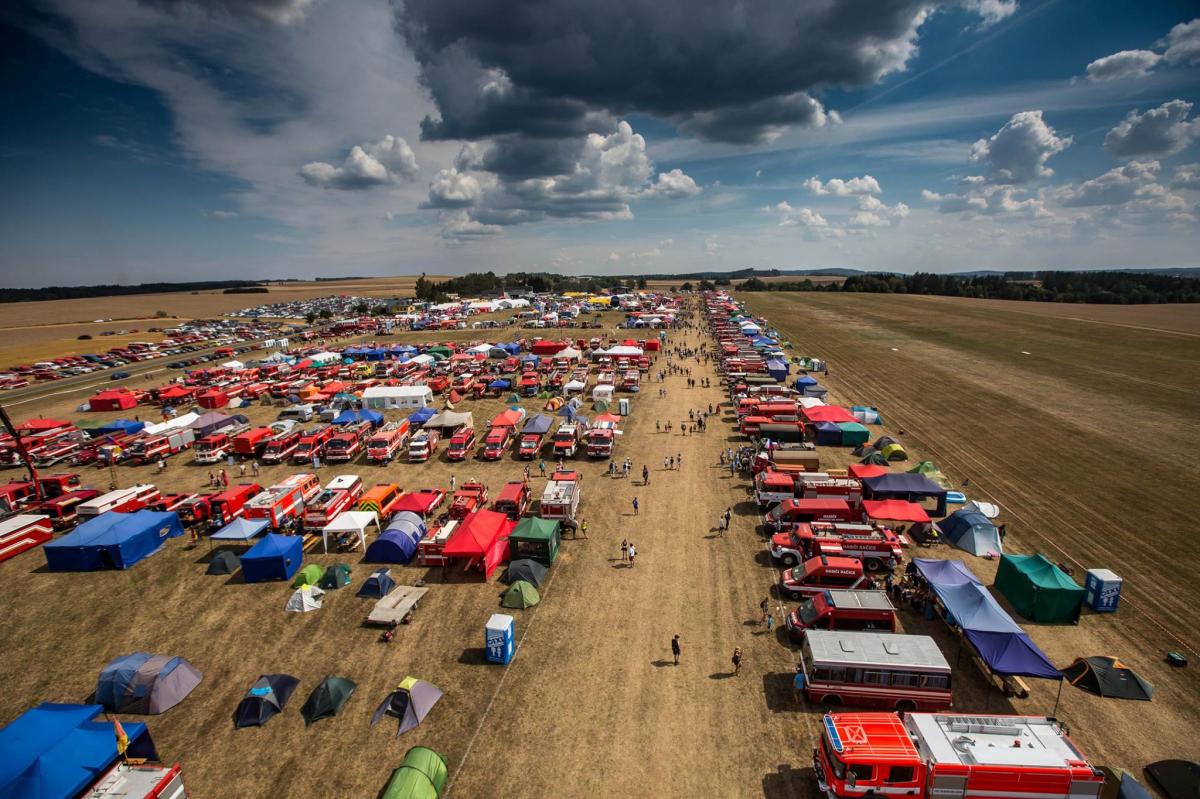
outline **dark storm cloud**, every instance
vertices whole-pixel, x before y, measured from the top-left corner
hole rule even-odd
[[[496,0],[407,0],[398,16],[398,26],[415,53],[440,114],[422,127],[426,138],[480,138],[501,134],[563,137],[593,130],[609,116],[637,111],[675,120],[694,135],[741,144],[761,139],[781,126],[811,123],[820,118],[806,94],[830,86],[868,85],[903,67],[915,48],[916,30],[932,8],[928,0],[875,0],[869,3],[834,0],[818,3],[789,0],[615,0],[605,3],[565,0],[519,3]],[[748,109],[753,113],[742,123],[736,118]]]

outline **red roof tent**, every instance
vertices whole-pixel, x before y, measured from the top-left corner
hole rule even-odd
[[[884,475],[890,473],[890,469],[881,465],[871,464],[860,464],[849,464],[848,471],[849,476],[860,480]]]
[[[592,420],[597,423],[615,423],[619,424],[621,420],[621,417],[606,412],[598,415]]]
[[[887,500],[864,500],[861,505],[868,518],[879,520],[887,520],[918,523],[927,523],[931,521],[925,510],[918,504],[895,499]]]
[[[799,410],[809,423],[827,422],[836,423],[854,423],[859,421],[851,412],[840,406],[824,405]]]
[[[397,513],[403,511],[416,513],[424,517],[437,505],[444,499],[444,493],[436,493],[429,491],[405,493],[393,506],[392,510]]]
[[[72,426],[71,422],[66,420],[46,419],[37,418],[28,420],[18,425],[16,429],[20,431],[41,432]]]
[[[135,407],[137,403],[135,395],[126,390],[107,390],[98,393],[88,400],[90,411],[112,411],[123,410]]]
[[[509,427],[514,427],[522,421],[523,415],[518,411],[509,409],[503,412],[494,418],[491,425],[492,428]]]
[[[216,389],[212,389],[199,395],[196,400],[197,404],[202,408],[209,409],[214,409],[224,407],[229,404],[229,396],[223,391]]]
[[[556,354],[567,347],[569,343],[562,341],[538,340],[533,343],[530,348],[530,353],[541,356],[551,356]]]
[[[473,560],[482,559],[485,580],[490,579],[496,569],[508,559],[508,534],[515,528],[516,523],[508,519],[505,514],[487,510],[479,510],[466,518],[448,540],[443,549],[443,555],[448,558],[463,557]]]
[[[180,400],[189,398],[195,393],[194,389],[173,385],[159,391],[158,396],[160,400]]]

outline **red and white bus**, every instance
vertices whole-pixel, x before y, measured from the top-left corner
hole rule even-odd
[[[934,711],[949,708],[952,703],[951,669],[933,639],[927,636],[861,631],[808,629],[804,631],[800,654],[805,693],[811,701],[826,704],[840,704],[911,711]]]

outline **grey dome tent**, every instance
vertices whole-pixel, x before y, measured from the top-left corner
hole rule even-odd
[[[236,709],[234,719],[236,728],[262,725],[283,710],[299,682],[298,678],[285,674],[266,674],[260,676],[251,687]]]
[[[1003,554],[1003,549],[997,527],[982,513],[960,509],[936,524],[943,537],[958,547],[977,556],[983,556],[990,553]]]
[[[371,725],[375,725],[386,715],[396,717],[399,721],[397,736],[419,725],[443,695],[442,691],[431,683],[409,676],[398,685],[396,690],[390,693],[377,708],[372,718]]]
[[[369,576],[364,582],[357,593],[357,597],[380,599],[387,595],[396,585],[388,569],[380,569]]]
[[[330,675],[324,678],[308,697],[300,711],[307,726],[321,719],[336,716],[351,697],[356,688],[356,683],[344,677]]]
[[[202,673],[183,658],[137,652],[117,657],[105,665],[100,673],[96,690],[96,700],[110,712],[138,714],[160,714],[181,702],[202,680]]]
[[[877,450],[870,449],[861,460],[860,463],[864,464],[886,466],[890,465],[887,457]]]
[[[548,570],[545,565],[535,560],[525,558],[511,561],[504,576],[504,582],[510,585],[518,581],[525,581],[531,583],[535,588],[540,588]]]
[[[214,554],[206,570],[206,574],[211,575],[226,575],[236,573],[240,568],[240,560],[234,553],[228,550],[221,550]]]

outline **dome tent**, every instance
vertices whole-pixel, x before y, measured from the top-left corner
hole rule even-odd
[[[305,613],[321,609],[323,605],[324,590],[315,585],[307,584],[295,589],[285,607],[285,611]]]
[[[530,583],[524,580],[517,580],[504,592],[501,604],[505,608],[526,609],[540,603],[540,595],[537,589]]]
[[[984,556],[992,553],[1001,554],[1003,550],[998,530],[985,515],[977,512],[960,509],[939,522],[937,526],[944,538],[948,540],[956,546],[977,556]]]
[[[443,756],[426,747],[416,746],[407,752],[401,765],[393,773],[379,799],[436,799],[445,788],[448,778],[448,766]]]
[[[380,569],[368,576],[355,596],[378,599],[387,595],[396,585],[388,569]]]
[[[96,700],[110,712],[138,714],[160,714],[181,702],[202,680],[202,673],[183,658],[136,652],[112,659],[100,672],[96,690]]]
[[[251,687],[239,704],[235,712],[235,727],[261,726],[283,710],[299,682],[298,678],[285,674],[266,674],[260,676]]]
[[[309,696],[300,710],[307,726],[321,719],[336,716],[352,696],[356,688],[356,683],[348,678],[330,675],[325,677]]]
[[[376,725],[386,714],[395,717],[399,720],[397,736],[419,725],[442,697],[444,693],[431,683],[408,676],[380,704],[373,715],[371,725]]]

